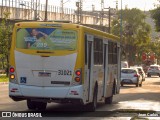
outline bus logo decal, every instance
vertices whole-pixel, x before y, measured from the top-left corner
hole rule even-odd
[[[20,83],[24,83],[25,85],[27,78],[25,77],[20,77]]]

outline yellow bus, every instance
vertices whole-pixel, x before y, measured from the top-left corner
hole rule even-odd
[[[107,104],[111,104],[112,102],[113,95],[118,94],[120,89],[120,49],[119,38],[110,34],[94,29],[77,24],[68,23],[52,22],[19,22],[14,25],[11,47],[10,56],[10,67],[9,71],[10,75],[9,84],[9,97],[16,101],[26,100],[28,108],[33,110],[37,109],[44,110],[46,109],[47,103],[53,102],[64,103],[78,103],[88,108],[86,110],[95,111],[98,102],[103,101]]]

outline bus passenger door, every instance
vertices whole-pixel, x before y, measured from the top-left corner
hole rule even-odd
[[[107,45],[105,42],[104,45],[104,61],[103,66],[104,64],[103,68],[104,66],[104,74],[103,87],[103,97],[106,97],[107,91],[106,93],[107,89],[107,82],[108,78],[107,80],[108,74],[108,66],[107,68],[108,64],[108,42]]]
[[[85,51],[86,49],[85,55],[86,53],[85,57],[86,61],[85,59],[85,65],[86,63],[85,68],[85,74],[86,72],[85,77],[86,75],[85,80],[85,85],[87,90],[86,91],[86,100],[87,102],[91,102],[93,97],[92,92],[93,94],[92,90],[93,92],[92,88],[93,78],[93,68],[92,70],[93,66],[93,35],[86,35],[85,46]]]

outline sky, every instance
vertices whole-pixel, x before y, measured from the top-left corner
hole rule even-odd
[[[123,10],[127,5],[127,8],[136,8],[147,11],[154,8],[154,3],[158,3],[160,4],[157,0],[118,0],[116,1],[118,1],[118,9],[122,8],[121,7],[121,1],[122,1],[122,6]],[[94,5],[96,10],[100,10],[101,8],[101,0],[82,0],[83,2],[83,10],[92,10],[92,5]],[[71,8],[76,9],[75,1],[76,2],[80,0],[63,0],[64,4],[64,7],[67,8]],[[115,2],[116,0],[108,0],[104,0],[104,8],[108,8],[110,6],[111,8],[115,8],[116,6],[116,2]],[[60,5],[61,0],[48,0],[49,5],[61,6]],[[42,4],[43,3],[44,4],[46,0],[40,0]]]

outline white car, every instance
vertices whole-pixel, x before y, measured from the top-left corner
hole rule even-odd
[[[134,67],[136,66],[132,67],[133,68],[139,69],[138,70],[139,74],[142,76],[142,80],[145,81],[146,74],[145,73],[142,67],[138,66]]]
[[[150,65],[150,67],[148,69],[147,73],[147,77],[151,77],[152,75],[156,75],[160,77],[160,66],[158,65]]]
[[[123,86],[125,84],[132,84],[136,85],[136,87],[140,86],[141,88],[142,84],[142,76],[139,74],[138,69],[134,68],[122,68],[121,71],[121,86]]]

